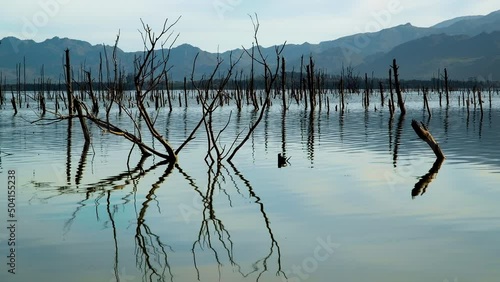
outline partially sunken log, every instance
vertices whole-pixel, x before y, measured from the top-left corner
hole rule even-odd
[[[433,137],[424,124],[413,119],[411,124],[413,128],[417,135],[429,145],[439,160],[444,160],[445,156],[442,151],[438,144]]]

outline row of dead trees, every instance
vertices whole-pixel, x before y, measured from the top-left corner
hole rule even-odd
[[[239,56],[231,57],[227,71],[219,69],[223,62],[219,57],[212,73],[199,79],[195,79],[197,56],[194,60],[189,85],[188,79],[184,77],[183,92],[178,95],[178,105],[188,107],[188,89],[195,95],[197,104],[201,105],[202,117],[193,129],[190,136],[175,150],[155,127],[159,112],[152,114],[147,111],[151,102],[157,110],[168,102],[168,107],[172,110],[173,99],[169,89],[168,64],[170,49],[176,38],[171,41],[170,47],[163,40],[172,38],[172,28],[179,19],[169,25],[165,22],[161,31],[157,36],[147,24],[142,23],[142,34],[144,49],[142,56],[137,56],[134,61],[134,89],[132,95],[126,95],[124,89],[124,73],[120,70],[116,52],[119,39],[119,33],[116,39],[111,59],[113,71],[109,71],[109,64],[106,56],[108,79],[106,95],[93,90],[94,80],[90,71],[82,70],[85,78],[84,82],[76,83],[72,76],[70,54],[70,50],[65,51],[65,68],[66,96],[52,95],[56,100],[54,112],[57,120],[78,118],[86,141],[90,143],[91,137],[86,122],[92,122],[103,130],[129,140],[140,149],[143,154],[153,154],[174,162],[179,152],[195,137],[199,129],[203,127],[207,134],[207,160],[220,162],[224,159],[231,161],[237,152],[245,143],[260,123],[264,112],[277,97],[281,97],[282,109],[286,111],[290,103],[295,100],[298,105],[302,101],[311,111],[324,105],[329,109],[330,102],[325,85],[325,72],[316,69],[314,61],[311,56],[305,63],[303,56],[297,86],[293,76],[289,79],[286,70],[286,61],[282,54],[284,44],[275,48],[275,62],[263,54],[257,38],[259,24],[257,16],[253,22],[255,43],[250,50],[246,49]],[[253,105],[255,111],[259,113],[256,121],[250,125],[247,131],[238,133],[232,144],[226,146],[220,144],[221,137],[230,122],[230,116],[225,127],[215,129],[212,120],[213,111],[233,101],[240,112],[246,99],[247,105]],[[402,88],[400,83],[397,63],[395,59],[389,70],[389,100],[387,104],[392,119],[396,111],[395,100],[402,116],[406,114]],[[340,112],[344,112],[345,108],[346,94],[354,94],[358,86],[352,68],[349,67],[342,71],[337,88]],[[114,106],[129,116],[134,128],[133,133],[114,125],[110,119],[110,112]],[[242,72],[238,73],[235,68],[243,55],[249,55],[251,60],[250,80],[245,80]],[[41,89],[34,98],[39,104],[42,120],[48,120],[44,116],[47,111],[44,92],[48,89],[44,86],[43,68],[42,66]],[[142,136],[140,122],[144,123],[154,140],[163,146],[162,152],[146,142]],[[365,75],[365,86],[363,94],[363,106],[368,109],[373,85],[369,85],[367,73]],[[255,84],[255,68],[263,68],[264,88],[257,90]],[[12,90],[11,102],[15,112],[21,105],[22,98],[18,87],[16,96]],[[448,73],[445,68],[444,74],[446,105],[450,103],[449,94]],[[381,107],[385,107],[383,82],[379,81]],[[59,111],[58,98],[63,101],[67,109],[67,115]],[[427,97],[428,90],[424,89],[424,104],[431,116]],[[105,117],[99,114],[99,102],[104,103]],[[479,93],[477,97],[482,111],[481,92],[474,89],[473,93]],[[18,75],[18,86],[20,85],[21,69],[20,64],[17,69]],[[236,87],[231,91],[226,88],[231,81]],[[3,93],[0,80],[0,99],[3,103]],[[102,69],[100,68],[98,81],[102,81]],[[163,88],[167,90],[166,100]],[[75,84],[79,90],[74,90]],[[111,79],[110,73],[114,74]]]
[[[256,47],[244,52],[252,58],[252,66],[264,68],[264,78],[263,101],[260,108],[254,100],[254,106],[259,113],[258,117],[248,128],[237,135],[229,146],[221,144],[220,138],[230,121],[231,116],[224,127],[216,129],[212,117],[213,112],[222,105],[227,94],[226,87],[233,75],[234,69],[243,54],[233,60],[231,56],[230,67],[225,72],[219,69],[222,63],[221,58],[210,76],[199,80],[194,80],[194,73],[196,69],[196,57],[194,61],[191,82],[192,87],[197,94],[198,102],[201,106],[202,117],[192,130],[188,138],[175,150],[155,125],[159,115],[159,111],[152,113],[147,109],[151,100],[158,106],[160,102],[158,91],[160,85],[168,81],[168,62],[172,45],[177,37],[170,41],[170,46],[164,45],[173,35],[172,29],[179,19],[170,24],[166,20],[161,31],[157,35],[150,26],[142,22],[142,35],[144,46],[143,54],[134,59],[134,85],[133,98],[127,102],[133,107],[127,107],[122,102],[124,90],[120,88],[122,76],[118,74],[118,62],[113,51],[114,78],[105,101],[105,114],[99,115],[98,97],[92,87],[92,79],[90,71],[86,72],[87,80],[87,86],[80,89],[80,95],[76,94],[73,88],[74,82],[72,78],[70,50],[65,51],[65,69],[67,114],[60,111],[51,111],[55,118],[44,117],[45,111],[35,123],[78,119],[86,142],[91,142],[91,135],[87,123],[91,122],[102,130],[128,140],[138,147],[143,155],[155,155],[172,162],[176,162],[178,153],[191,141],[195,138],[200,128],[204,128],[207,135],[208,144],[206,161],[211,163],[220,162],[225,159],[230,163],[258,126],[263,116],[265,110],[269,105],[273,91],[273,86],[279,77],[280,67],[280,58],[284,45],[275,48],[278,63],[275,67],[270,64],[267,57],[263,54],[257,38],[259,27],[258,17],[251,19],[254,26],[254,36]],[[129,117],[133,130],[121,128],[110,119],[110,112],[113,107],[117,107]],[[162,145],[160,149],[144,138],[143,124],[145,124],[149,135],[157,142]],[[187,103],[187,92],[185,87],[185,103]],[[115,51],[119,38],[119,34],[115,43]],[[84,94],[88,95],[89,99],[84,99]]]
[[[295,102],[313,110],[318,106],[320,111],[323,105],[329,112],[331,94],[340,96],[338,107],[343,112],[345,108],[346,95],[360,94],[359,77],[355,75],[352,67],[343,68],[337,82],[332,85],[327,85],[328,78],[324,71],[316,69],[313,58],[309,57],[307,65],[301,58],[301,72],[286,72],[286,62],[284,56],[277,56],[276,63],[270,61],[269,65],[274,69],[274,65],[280,68],[280,72],[270,87],[272,89],[270,105],[279,98],[284,109],[288,109],[290,103]],[[66,85],[70,82],[73,93],[82,101],[92,99],[91,108],[92,112],[98,114],[101,102],[107,113],[113,103],[120,104],[118,108],[121,114],[122,109],[121,105],[133,108],[135,95],[125,90],[125,72],[118,67],[118,61],[116,55],[116,45],[118,41],[118,35],[111,57],[113,69],[110,70],[106,48],[104,49],[106,61],[100,63],[97,81],[93,78],[90,70],[86,70],[82,65],[77,74],[79,83],[75,80],[67,81],[68,73],[65,69],[65,77]],[[236,71],[234,66],[230,66],[232,77],[228,80],[223,76],[211,77],[214,83],[223,83],[225,87],[221,96],[216,89],[210,89],[208,95],[218,97],[220,107],[234,103],[240,112],[244,105],[252,106],[256,112],[264,105],[266,96],[265,89],[268,82],[265,82],[265,75],[256,79],[255,70],[256,61],[252,60],[249,76],[245,76],[242,70]],[[11,85],[11,103],[15,113],[25,103],[27,107],[33,107],[30,102],[34,103],[43,116],[46,112],[46,100],[54,100],[54,110],[67,109],[70,102],[61,91],[54,90],[62,83],[54,84],[49,78],[45,79],[43,65],[41,71],[41,77],[33,82],[37,86],[35,92],[27,95],[26,86],[21,84],[21,63],[17,67],[17,84]],[[173,91],[173,81],[169,81],[167,69],[162,76],[162,82],[158,84],[144,100],[148,108],[153,105],[156,110],[167,106],[171,112],[176,103],[181,107],[188,107],[189,101],[195,98],[197,105],[200,105],[200,96],[195,84],[203,83],[206,77],[195,81],[192,73],[191,79],[185,77],[182,85],[182,89],[176,92]],[[402,93],[410,89],[403,89],[400,82],[395,79],[394,65],[389,68],[389,80],[378,80],[380,95],[380,107],[385,107],[385,100],[384,87],[388,88],[390,95],[388,106],[389,112],[393,115],[395,111],[394,91]],[[362,96],[362,105],[368,110],[370,106],[370,99],[374,92],[374,78],[369,79],[365,72]],[[448,72],[444,69],[444,87],[442,91],[438,88],[440,106],[446,101],[447,107],[450,102],[450,92]],[[476,99],[481,101],[481,89],[474,87],[472,99],[467,99],[468,103],[482,108],[482,103],[476,103]],[[3,105],[6,86],[2,87],[0,82],[0,102]],[[422,88],[424,95],[424,107],[428,107],[426,102],[429,95],[429,88]],[[103,84],[103,65],[107,66],[107,82]],[[255,57],[255,46],[246,53],[251,57]],[[396,93],[399,107],[402,101]],[[490,87],[489,94],[491,104],[492,89]],[[220,63],[215,68],[220,73]],[[259,78],[264,82],[257,83]],[[462,104],[466,105],[465,99]]]

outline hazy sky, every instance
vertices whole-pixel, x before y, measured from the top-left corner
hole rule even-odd
[[[483,15],[500,9],[500,2],[489,0],[468,1],[446,0],[437,1],[425,0],[359,0],[341,1],[311,0],[307,1],[289,0],[149,0],[138,1],[124,0],[119,1],[109,0],[20,0],[4,2],[0,10],[0,37],[13,36],[24,39],[33,39],[38,42],[57,36],[84,40],[94,44],[113,44],[119,29],[121,33],[119,47],[126,51],[135,51],[142,50],[142,42],[138,30],[141,26],[141,18],[155,30],[160,29],[166,17],[172,21],[182,16],[174,31],[180,34],[176,44],[188,43],[212,52],[250,46],[253,41],[253,29],[249,14],[257,13],[260,21],[259,42],[265,46],[280,44],[284,42],[299,44],[306,42],[317,43],[356,33],[374,31],[409,22],[416,26],[428,27],[444,20],[465,15]]]

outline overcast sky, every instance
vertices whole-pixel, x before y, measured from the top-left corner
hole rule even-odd
[[[179,23],[174,28],[174,32],[180,35],[175,45],[188,43],[207,51],[223,51],[250,45],[253,41],[253,29],[249,14],[257,14],[260,20],[259,43],[265,47],[286,42],[290,44],[317,43],[360,32],[370,32],[410,22],[416,26],[427,27],[451,18],[467,15],[484,15],[500,9],[500,2],[489,0],[468,1],[456,0],[357,0],[343,1],[311,0],[307,1],[287,0],[128,0],[115,1],[106,0],[22,0],[4,2],[0,10],[0,37],[13,36],[23,39],[32,39],[38,42],[57,36],[83,40],[95,44],[113,44],[117,33],[121,32],[119,47],[126,51],[135,51],[142,50],[142,42],[138,30],[141,26],[140,18],[155,30],[159,30],[167,17],[171,22],[181,16]]]

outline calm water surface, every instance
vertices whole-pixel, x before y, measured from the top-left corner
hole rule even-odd
[[[69,126],[67,121],[42,126],[29,123],[37,118],[35,109],[23,109],[14,118],[9,104],[0,109],[0,211],[1,281],[288,281],[500,281],[500,263],[500,99],[496,93],[491,108],[486,101],[482,117],[478,108],[468,111],[453,97],[450,107],[440,107],[436,97],[431,100],[432,119],[423,111],[421,95],[407,95],[408,113],[403,120],[397,115],[390,121],[388,109],[373,100],[369,112],[362,109],[358,96],[351,97],[343,115],[333,109],[338,98],[331,98],[330,111],[324,106],[313,113],[293,103],[284,116],[279,100],[267,111],[258,129],[234,159],[234,165],[210,166],[205,163],[206,142],[204,130],[180,153],[178,166],[171,167],[153,156],[142,160],[136,147],[129,156],[131,143],[91,126],[93,139],[91,147],[85,147],[79,123],[75,121]],[[156,123],[175,148],[181,144],[201,116],[199,107],[193,99],[187,108],[162,109]],[[16,208],[16,275],[8,273],[7,175],[9,170],[15,170],[17,179]],[[231,123],[221,136],[221,145],[229,147],[233,138],[258,117],[249,107],[238,113],[231,107],[222,107],[214,114],[216,128],[222,128],[231,114]],[[413,118],[425,122],[448,158],[441,164],[437,163],[429,147],[417,137],[410,125]],[[112,119],[125,128],[131,128],[126,116],[114,111]],[[288,167],[277,168],[277,154],[284,152],[290,158]]]

